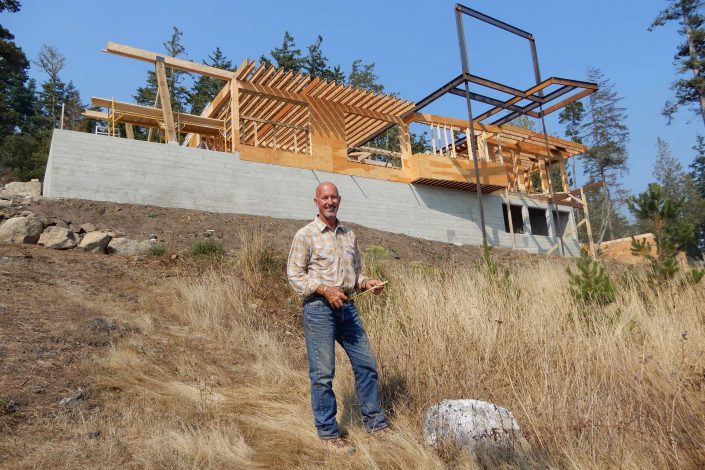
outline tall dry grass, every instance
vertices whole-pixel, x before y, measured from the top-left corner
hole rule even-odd
[[[114,347],[108,357],[98,360],[99,392],[107,408],[87,419],[86,429],[101,426],[103,446],[88,442],[106,465],[152,468],[547,468],[702,468],[705,464],[705,298],[703,288],[672,285],[655,291],[639,273],[611,272],[617,283],[617,301],[604,309],[580,312],[570,296],[565,268],[549,260],[533,266],[514,267],[508,281],[482,267],[389,266],[379,260],[370,269],[391,281],[383,295],[362,297],[357,303],[378,358],[383,404],[398,432],[387,439],[368,437],[362,427],[351,370],[342,351],[338,349],[335,388],[339,404],[339,420],[358,450],[354,456],[331,455],[319,446],[312,420],[304,341],[299,322],[283,328],[281,320],[299,309],[282,276],[283,257],[268,251],[261,238],[245,234],[241,256],[216,262],[201,276],[186,275],[171,280],[143,300],[139,330]],[[510,454],[472,456],[455,447],[438,451],[424,446],[420,429],[425,407],[444,398],[472,398],[494,402],[513,411],[527,440]],[[63,463],[75,463],[77,452],[63,449]]]

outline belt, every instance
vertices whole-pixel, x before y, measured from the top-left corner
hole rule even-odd
[[[307,302],[318,300],[322,300],[327,302],[327,299],[322,295],[315,293],[310,296],[304,299],[304,303]],[[344,292],[348,299],[346,302],[353,302],[353,300],[350,300],[350,296],[355,292]]]

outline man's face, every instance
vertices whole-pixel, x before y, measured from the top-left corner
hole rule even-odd
[[[331,184],[325,184],[318,188],[316,195],[315,202],[321,215],[328,219],[333,219],[336,217],[341,198],[340,197],[337,188]]]

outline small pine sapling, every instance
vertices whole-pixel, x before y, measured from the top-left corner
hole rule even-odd
[[[603,267],[589,256],[583,252],[577,262],[578,272],[574,273],[570,268],[565,268],[570,278],[570,291],[573,298],[581,307],[594,306],[598,306],[603,307],[616,301],[616,291],[613,284],[605,272]]]

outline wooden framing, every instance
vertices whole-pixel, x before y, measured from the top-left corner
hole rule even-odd
[[[158,91],[154,108],[102,98],[92,97],[91,104],[107,109],[107,113],[86,109],[85,116],[109,122],[114,130],[117,123],[124,123],[128,138],[134,138],[133,125],[163,131],[166,142],[180,142],[191,147],[205,146],[210,149],[237,153],[245,160],[416,184],[425,184],[474,192],[479,181],[483,194],[501,191],[508,208],[513,244],[517,245],[511,219],[510,193],[527,193],[531,172],[539,171],[544,192],[530,195],[553,203],[583,206],[587,210],[584,194],[579,198],[569,187],[565,161],[586,151],[584,145],[505,124],[479,124],[484,115],[476,117],[470,130],[468,120],[417,112],[421,105],[395,96],[373,92],[299,73],[288,72],[247,59],[233,72],[115,43],[108,42],[105,52],[154,64],[157,77]],[[223,87],[199,116],[172,111],[166,68],[223,79]],[[539,92],[552,85],[577,89],[591,85],[553,77],[525,91],[511,89],[517,96],[503,103],[487,102],[505,106],[510,111],[520,106],[521,97],[530,101],[541,100]],[[410,125],[425,125],[433,134],[429,153],[412,154]],[[366,146],[370,139],[391,126],[399,126],[398,140],[392,149],[377,149]],[[480,148],[477,182],[466,140],[472,131],[476,137]],[[553,195],[550,190],[549,165],[559,165],[563,192]],[[590,86],[586,90],[545,109],[544,115],[595,90]],[[467,76],[471,83],[495,89],[499,84],[473,76]],[[455,88],[462,75],[449,85]],[[529,103],[527,114],[535,113]],[[389,165],[390,159],[400,163]]]

